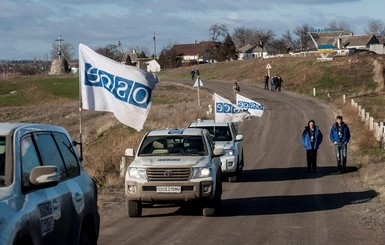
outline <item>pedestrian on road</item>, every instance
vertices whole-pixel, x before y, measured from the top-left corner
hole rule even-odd
[[[339,174],[344,173],[346,170],[347,156],[347,144],[349,143],[350,139],[350,131],[348,125],[343,121],[343,117],[339,115],[339,116],[336,117],[336,121],[332,126],[330,132],[330,139],[333,143],[335,147],[335,152],[337,164],[337,170]]]
[[[269,85],[268,87],[269,83],[269,78],[268,74],[265,74],[264,79],[264,88],[265,90],[269,90]]]
[[[194,81],[195,75],[195,71],[192,69],[190,73],[191,75],[192,80]]]
[[[240,92],[240,88],[238,84],[237,83],[236,81],[233,85],[232,89],[233,91],[234,98],[236,99],[237,92],[238,94]]]
[[[322,143],[323,137],[322,133],[318,126],[316,125],[314,120],[310,120],[304,130],[302,136],[302,143],[306,151],[307,163],[307,172],[309,173],[313,173],[317,172],[317,152],[321,143]]]
[[[200,74],[199,70],[196,70],[196,76],[198,80],[200,78]]]

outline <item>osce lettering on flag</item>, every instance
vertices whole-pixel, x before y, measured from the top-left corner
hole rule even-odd
[[[79,48],[79,60],[80,76],[82,104],[81,108],[91,110],[113,112],[116,118],[122,123],[139,131],[142,129],[147,117],[151,104],[151,93],[159,79],[155,75],[146,72],[136,67],[121,64],[115,61],[97,53],[85,45],[80,43]]]
[[[254,116],[261,117],[263,113],[264,109],[264,107],[259,103],[241,95],[238,92],[236,96],[237,105],[241,108],[247,110],[249,112],[251,116]]]
[[[214,93],[215,113],[215,121],[218,122],[242,122],[246,119],[250,119],[250,113],[246,110],[244,110],[236,105],[231,103],[231,101],[220,96],[218,94]]]

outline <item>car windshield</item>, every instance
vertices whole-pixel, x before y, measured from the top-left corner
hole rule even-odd
[[[207,149],[205,149],[202,136],[172,135],[165,136],[150,136],[146,137],[142,144],[138,155],[140,156],[147,155],[145,156],[168,155],[196,155],[203,156],[207,155]]]
[[[197,127],[199,128],[203,128],[208,130],[211,135],[213,135],[213,141],[230,141],[232,140],[232,136],[229,127],[225,126],[214,126],[216,127],[210,126],[207,126],[203,127]],[[215,129],[215,134],[214,131],[214,127]]]
[[[5,184],[5,163],[6,145],[6,141],[4,136],[0,136],[0,187],[4,186]]]

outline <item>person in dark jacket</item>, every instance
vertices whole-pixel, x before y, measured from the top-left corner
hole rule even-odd
[[[332,126],[330,132],[330,139],[333,143],[335,147],[335,151],[337,164],[337,170],[339,174],[344,172],[346,171],[347,155],[347,144],[349,143],[350,139],[350,131],[348,125],[343,121],[343,117],[342,116],[338,116],[336,117],[336,121]]]
[[[310,120],[304,130],[302,136],[302,143],[306,151],[307,161],[307,170],[309,173],[312,172],[316,172],[317,170],[317,152],[321,143],[322,143],[323,137],[322,133],[318,126],[317,127],[314,120]]]

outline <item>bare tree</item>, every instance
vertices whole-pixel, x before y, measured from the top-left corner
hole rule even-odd
[[[329,28],[333,29],[334,30],[341,31],[343,35],[344,34],[348,34],[352,32],[350,27],[345,22],[341,21],[337,23],[337,21],[331,21],[329,24]]]
[[[371,20],[368,25],[364,32],[367,34],[372,34],[376,36],[379,40],[382,44],[383,43],[385,42],[385,25],[383,21],[379,20]]]
[[[216,42],[220,41],[219,38],[221,35],[223,39],[224,39],[228,33],[227,25],[225,24],[213,24],[209,29],[209,34],[212,41],[216,41]]]
[[[299,48],[304,49],[306,49],[310,47],[311,39],[310,35],[308,33],[311,29],[311,28],[308,24],[304,24],[301,26],[297,26],[293,32],[298,36],[298,40]]]
[[[253,31],[251,29],[243,27],[237,27],[239,28],[235,28],[234,31],[232,35],[232,39],[234,43],[237,48],[240,48],[250,43],[251,43],[251,39]]]
[[[290,30],[288,30],[282,35],[282,39],[286,44],[288,50],[293,50],[297,48],[298,44],[298,42],[293,38]]]
[[[119,46],[115,44],[110,44],[103,47],[102,47],[95,49],[96,52],[102,55],[114,60],[118,62],[120,62],[124,61],[126,57],[124,55],[119,48]]]
[[[273,46],[275,50],[274,51],[275,54],[281,54],[288,53],[288,52],[291,48],[292,47],[288,46],[287,40],[283,38],[279,38],[281,39],[276,39],[272,41],[272,46]]]
[[[275,35],[274,31],[270,30],[260,29],[254,29],[252,34],[250,42],[253,46],[257,46],[261,47],[261,58],[263,58],[263,53],[264,47],[265,47],[273,41]]]

